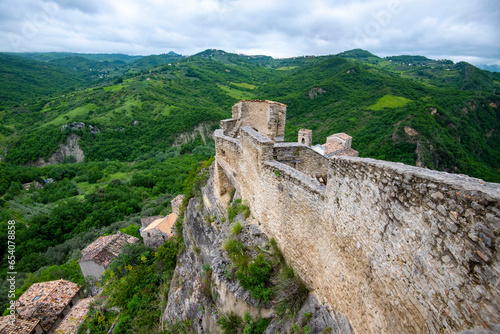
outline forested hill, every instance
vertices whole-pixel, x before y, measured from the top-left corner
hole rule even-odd
[[[434,86],[425,81],[403,78],[398,73],[377,68],[372,65],[341,58],[332,58],[317,64],[296,70],[262,88],[263,96],[288,104],[286,140],[295,140],[297,131],[303,127],[313,129],[313,143],[323,143],[328,135],[337,132],[345,132],[354,137],[353,146],[360,151],[360,156],[424,166],[433,169],[466,174],[492,181],[500,182],[500,109],[500,95],[495,93],[498,83],[493,83],[482,91],[455,89],[451,87],[440,87],[441,81]],[[454,74],[459,75],[461,67]],[[454,80],[449,86],[456,85]],[[474,68],[484,76],[481,70]]]
[[[72,90],[84,84],[84,79],[73,75],[71,71],[63,67],[51,64],[47,64],[17,56],[9,55],[0,53],[0,111],[4,108],[18,105],[27,100],[38,100],[50,95]]]
[[[19,106],[21,102],[33,102],[55,94],[82,89],[90,86],[101,85],[105,82],[128,73],[133,74],[157,66],[174,62],[184,57],[171,51],[166,54],[146,56],[132,56],[121,54],[95,54],[61,53],[53,52],[51,53],[0,53],[0,110],[6,107]]]
[[[328,134],[344,131],[354,137],[353,146],[360,152],[360,156],[395,161],[479,177],[489,181],[500,181],[500,74],[481,70],[469,64],[432,60],[422,56],[400,56],[381,58],[363,50],[350,50],[335,56],[310,56],[280,59],[264,56],[237,55],[218,50],[207,50],[189,57],[184,57],[174,53],[131,59],[107,59],[108,63],[85,56],[72,55],[45,60],[45,64],[72,71],[71,81],[83,80],[87,88],[59,95],[49,95],[4,110],[1,116],[0,149],[5,150],[4,161],[14,164],[29,164],[41,157],[48,158],[70,134],[77,134],[87,161],[119,160],[132,161],[146,154],[164,152],[175,143],[179,135],[188,133],[200,124],[212,129],[216,127],[219,120],[229,116],[231,105],[241,99],[270,99],[288,104],[287,125],[287,140],[295,140],[297,130],[303,127],[312,129],[314,143],[322,143]],[[101,63],[100,71],[106,71],[106,75],[96,81],[82,76],[90,68],[96,68]],[[64,125],[82,121],[86,125],[80,129],[60,131]],[[201,144],[201,137],[194,146],[184,143],[186,152]]]

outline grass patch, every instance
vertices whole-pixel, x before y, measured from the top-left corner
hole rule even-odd
[[[228,208],[228,216],[230,224],[239,213],[242,213],[245,219],[249,217],[251,212],[247,202],[243,203],[241,199],[236,199]]]
[[[123,181],[127,181],[131,179],[131,175],[134,173],[130,173],[118,172],[117,173],[111,174],[109,175],[109,179],[118,179]]]
[[[250,260],[246,253],[247,248],[240,242],[234,239],[228,239],[223,243],[222,247],[228,254],[234,266],[239,267],[247,267]]]
[[[73,197],[74,199],[81,202],[82,201],[85,199],[85,195],[81,194],[83,195],[78,195]]]
[[[96,184],[91,184],[88,182],[81,182],[77,183],[78,188],[80,188],[83,192],[85,194],[91,192],[92,192],[99,186]]]
[[[104,90],[107,91],[116,92],[121,90],[125,87],[124,86],[123,84],[119,84],[117,85],[104,87]]]
[[[271,319],[258,318],[255,322],[249,312],[245,312],[243,319],[244,323],[243,333],[246,334],[261,334],[265,331],[269,324],[271,320]]]
[[[391,62],[387,60],[381,60],[377,62],[377,66],[381,67],[382,68],[389,67],[393,65],[392,62]]]
[[[250,89],[252,90],[256,88],[256,86],[251,84],[245,83],[240,83],[230,82],[230,84],[243,88]]]
[[[243,289],[249,290],[253,298],[266,302],[271,300],[273,296],[273,292],[270,286],[270,280],[273,267],[271,261],[267,260],[263,254],[258,254],[256,258],[252,259],[248,251],[248,248],[239,241],[233,239],[229,239],[223,244],[223,248],[228,254],[232,264],[231,277],[236,269],[235,275]]]
[[[159,113],[156,117],[158,117],[160,115],[166,116],[170,116],[171,112],[176,109],[178,109],[178,107],[172,105],[168,105],[164,107],[164,110]]]
[[[133,107],[140,107],[142,102],[132,99],[123,103],[123,105],[115,109],[109,111],[101,116],[95,118],[95,120],[112,122],[114,121],[116,125],[116,121],[122,122],[126,118],[132,118],[132,111]]]
[[[221,315],[217,321],[217,323],[223,331],[224,334],[237,334],[239,333],[241,329],[243,324],[243,320],[238,315],[231,311],[230,313],[225,314]]]
[[[374,104],[367,108],[376,111],[381,110],[385,108],[396,108],[405,106],[407,103],[411,102],[411,100],[406,98],[392,95],[386,95],[381,98]]]
[[[217,84],[218,87],[222,89],[225,93],[232,97],[236,99],[243,100],[250,99],[254,99],[256,95],[250,92],[240,90],[226,86],[221,84]]]
[[[260,248],[258,254],[254,259],[250,254],[250,250],[241,242],[232,237],[224,242],[222,247],[227,253],[231,261],[231,265],[225,274],[228,279],[232,279],[236,277],[243,288],[250,291],[252,297],[263,302],[271,301],[274,297],[277,302],[277,314],[281,317],[293,317],[302,306],[309,293],[309,289],[301,279],[295,275],[293,269],[286,264],[284,257],[279,248],[275,240],[271,239],[269,243],[264,248],[270,249],[270,252],[266,252],[268,259]],[[234,235],[234,231],[230,233]]]
[[[285,66],[281,67],[275,69],[277,70],[284,71],[288,70],[292,70],[298,67],[299,66]]]
[[[59,116],[51,121],[44,124],[41,126],[54,125],[62,125],[67,123],[71,123],[72,121],[76,121],[75,118],[79,117],[81,118],[87,115],[89,111],[96,108],[97,107],[93,104],[88,104],[74,109],[66,113]]]
[[[232,226],[231,231],[231,235],[235,236],[239,234],[241,232],[242,228],[242,226],[240,222],[237,222]]]
[[[273,288],[273,293],[277,302],[277,308],[276,306],[277,313],[280,317],[284,317],[288,316],[292,319],[300,309],[309,294],[309,289],[299,277],[295,275],[293,269],[286,264],[284,257],[275,240],[276,239],[271,239],[269,243],[274,257],[274,261],[273,266],[281,265],[278,276],[275,280],[276,282]]]
[[[203,269],[202,277],[201,286],[200,288],[203,294],[208,300],[213,302],[212,292],[211,288],[212,284],[212,269],[209,263],[202,265],[202,271]]]
[[[269,287],[269,283],[271,276],[272,264],[267,260],[265,258],[263,254],[259,254],[246,268],[242,267],[236,272],[236,277],[243,288],[250,291],[253,298],[266,302],[271,300],[273,296],[273,290]]]

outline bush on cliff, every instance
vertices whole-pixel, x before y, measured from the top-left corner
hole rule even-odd
[[[251,291],[251,296],[264,302],[271,301],[273,294],[271,288],[269,287],[270,283],[271,272],[272,266],[270,262],[266,260],[263,254],[259,254],[254,261],[249,264],[247,268],[241,267],[236,273],[236,278],[239,280],[240,284],[243,288]]]

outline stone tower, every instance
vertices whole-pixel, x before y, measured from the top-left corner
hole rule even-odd
[[[312,130],[306,129],[300,129],[298,132],[298,142],[310,147],[312,143]]]
[[[250,126],[264,136],[276,142],[283,142],[284,138],[286,117],[286,105],[278,102],[263,100],[244,100],[235,104],[232,109],[232,119],[237,121],[236,127],[239,128],[246,126]]]

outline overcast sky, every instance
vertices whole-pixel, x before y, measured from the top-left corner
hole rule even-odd
[[[0,0],[0,52],[39,52],[60,51],[94,53],[123,53],[137,55],[161,54],[170,51],[188,55],[212,48],[238,53],[269,55],[275,57],[334,54],[355,48],[362,48],[380,56],[408,54],[425,56],[436,59],[446,58],[456,61],[464,60],[476,64],[500,64],[500,0],[494,0],[231,0]]]

